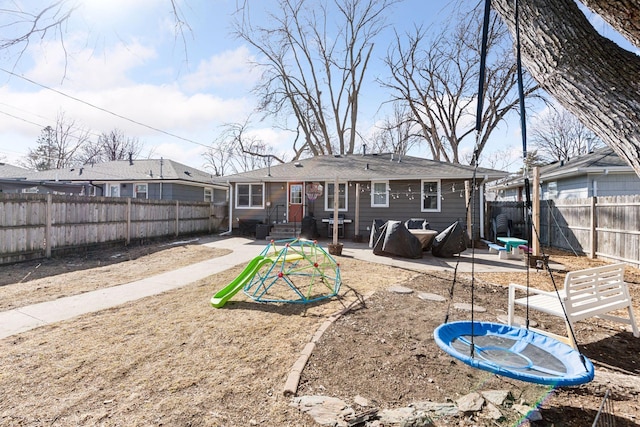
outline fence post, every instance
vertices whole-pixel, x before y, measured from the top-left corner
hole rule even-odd
[[[555,204],[554,202],[552,207],[552,202],[547,199],[547,219],[546,217],[547,225],[547,244],[552,247],[552,239],[551,241],[552,235],[552,209],[555,209]]]
[[[51,258],[52,250],[52,193],[47,193],[46,213],[45,235],[45,254],[46,258]]]
[[[214,205],[213,200],[210,204],[209,211],[208,231],[209,234],[211,234],[213,229],[213,219],[214,209]]]
[[[597,226],[597,217],[596,212],[597,196],[591,197],[590,216],[590,258],[595,260],[597,249],[597,234],[596,230]]]
[[[176,201],[176,205],[175,218],[176,216],[175,223],[175,235],[176,237],[179,236],[179,201]]]
[[[130,244],[131,234],[131,208],[132,210],[131,198],[127,198],[127,203],[126,224],[126,244],[128,245]]]
[[[533,180],[532,203],[532,222],[531,227],[533,228],[529,231],[531,237],[532,251],[532,255],[539,256],[541,251],[540,250],[540,167],[536,166],[533,170]]]

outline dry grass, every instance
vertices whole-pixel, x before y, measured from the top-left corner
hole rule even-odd
[[[0,311],[52,300],[102,288],[131,282],[205,260],[229,254],[230,250],[197,245],[182,245],[162,249],[162,257],[150,252],[149,247],[135,247],[116,252],[110,251],[108,256],[95,257],[90,254],[82,257],[68,257],[64,259],[45,260],[0,267],[3,272],[3,280],[7,283],[0,287]]]
[[[290,406],[281,392],[288,372],[319,323],[342,306],[345,299],[407,279],[410,273],[391,268],[344,259],[342,298],[311,306],[293,305],[257,304],[240,295],[227,308],[215,310],[207,303],[213,293],[240,273],[239,267],[177,290],[0,340],[0,366],[0,424],[27,426],[110,425],[168,425],[245,426],[254,421],[267,426],[295,426],[314,425]],[[375,281],[358,280],[373,275]],[[352,282],[362,284],[351,289]]]
[[[289,370],[316,329],[328,316],[359,296],[400,283],[410,286],[419,278],[423,290],[435,289],[435,283],[426,276],[398,268],[341,258],[343,285],[339,298],[308,306],[287,304],[257,304],[240,293],[224,309],[212,309],[208,303],[212,294],[233,279],[242,270],[240,266],[176,290],[17,335],[0,340],[0,424],[11,426],[248,426],[313,426],[311,419],[291,407],[282,392]],[[181,249],[173,248],[121,263],[73,272],[55,275],[0,288],[4,307],[13,307],[50,296],[82,291],[132,280],[132,270],[143,270],[149,275],[194,262],[199,256],[208,257],[222,254],[192,244]],[[422,324],[406,324],[396,331],[393,316],[410,317],[418,310],[425,311],[423,305],[408,306],[405,299],[395,298],[361,311],[371,317],[370,340],[356,342],[337,321],[332,333],[340,339],[318,353],[325,368],[333,366],[338,358],[350,361],[346,366],[365,363],[370,354],[387,355],[388,359],[375,359],[382,366],[394,365],[394,357],[423,360],[407,342],[422,334],[429,336],[429,328]],[[477,274],[489,294],[483,296],[482,305],[506,306],[506,297],[495,298],[500,289],[487,283],[507,284],[512,281],[523,281],[523,276],[500,274]],[[445,374],[451,371],[450,359],[441,356],[448,369],[433,368],[429,374],[455,394],[467,383],[453,381]],[[342,369],[326,384],[345,384],[342,390],[353,389],[361,381],[348,369]],[[569,404],[594,406],[596,398],[573,393],[565,395],[554,407],[562,408]],[[553,259],[574,269],[594,262],[558,254]],[[634,399],[619,391],[617,397],[624,396],[626,411],[633,416],[640,414]],[[442,321],[442,310],[425,310],[427,315]],[[364,351],[361,360],[350,346],[355,344]],[[379,319],[386,319],[384,331],[378,331]],[[407,383],[407,390],[419,389],[419,383]],[[637,286],[632,286],[635,300],[640,301]],[[60,286],[67,287],[65,291],[46,294]],[[599,334],[612,334],[610,329],[596,329]],[[384,333],[385,343],[375,339],[378,333]],[[542,273],[531,273],[543,283]],[[306,385],[316,390],[322,382]],[[446,287],[448,279],[445,274],[440,282]],[[630,269],[630,277],[637,277],[637,270]],[[401,351],[405,347],[412,352],[407,356]],[[365,396],[370,391],[360,388],[359,392]],[[590,350],[597,354],[598,348],[596,343]],[[386,387],[383,382],[370,387]]]

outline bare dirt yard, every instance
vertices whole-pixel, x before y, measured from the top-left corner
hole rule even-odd
[[[211,295],[231,281],[242,269],[242,265],[172,291],[0,340],[0,426],[316,426],[312,418],[290,405],[291,397],[283,394],[286,379],[306,344],[325,320],[351,302],[370,295],[361,306],[339,317],[321,336],[302,374],[297,394],[339,397],[358,411],[403,407],[418,401],[451,402],[475,390],[510,390],[512,404],[538,405],[542,420],[531,423],[507,405],[501,419],[487,419],[476,413],[434,417],[434,425],[502,426],[519,425],[548,426],[591,426],[606,390],[610,390],[616,426],[635,426],[640,424],[640,340],[620,325],[601,320],[580,321],[575,327],[580,349],[597,367],[596,379],[585,385],[555,389],[504,378],[470,368],[439,350],[432,336],[448,310],[453,320],[469,320],[469,312],[448,308],[450,302],[469,302],[471,289],[469,277],[458,273],[452,301],[426,301],[416,296],[421,291],[448,296],[453,282],[451,274],[445,271],[419,272],[339,256],[343,283],[339,297],[312,305],[260,304],[239,293],[221,310],[208,305]],[[174,244],[158,244],[0,267],[0,311],[126,282],[225,254],[223,250],[210,248],[193,241]],[[482,273],[475,276],[475,303],[487,309],[475,319],[493,321],[506,313],[508,282],[526,283],[526,273]],[[551,260],[573,270],[604,263],[564,253],[551,253]],[[630,267],[626,274],[634,298],[636,315],[640,317],[640,272]],[[560,333],[565,329],[562,320],[534,314],[538,325]],[[552,287],[547,271],[529,271],[531,286]],[[410,294],[390,293],[389,288],[398,284],[415,290]],[[556,281],[561,286],[564,272],[555,272]]]

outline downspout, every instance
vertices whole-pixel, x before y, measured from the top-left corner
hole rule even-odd
[[[233,212],[232,208],[233,200],[233,188],[228,180],[227,179],[227,183],[229,191],[229,208],[228,219],[229,223],[228,226],[228,230],[219,234],[220,236],[224,236],[231,235],[232,233],[232,228]]]

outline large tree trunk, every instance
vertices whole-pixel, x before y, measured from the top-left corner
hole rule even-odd
[[[524,64],[531,74],[547,92],[595,133],[621,157],[627,161],[640,177],[640,57],[623,49],[611,41],[599,35],[573,0],[529,0],[519,2],[522,55]],[[618,2],[618,7],[606,7],[606,0],[593,0],[586,3],[608,12],[608,21],[614,25],[622,20],[623,10],[631,17],[640,13],[637,1]],[[507,23],[511,32],[516,33],[513,0],[495,0],[491,3]],[[637,35],[630,41],[638,43],[638,19],[634,19],[634,23],[627,26],[624,33]],[[619,7],[623,2],[628,8]]]
[[[582,0],[583,5],[584,4],[601,17],[634,45],[640,48],[640,2],[636,0],[619,0],[615,1],[607,0]]]

